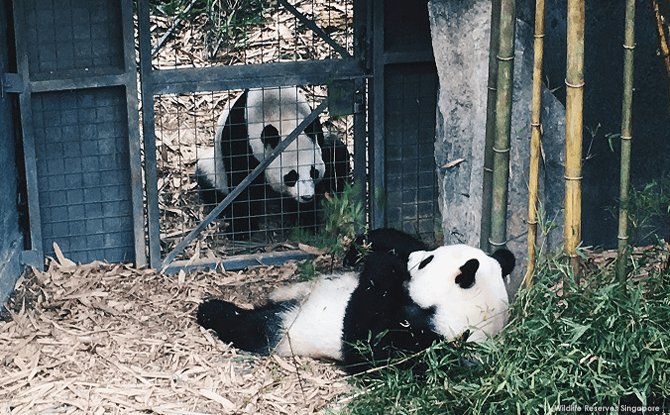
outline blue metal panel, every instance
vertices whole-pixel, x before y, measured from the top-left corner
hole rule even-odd
[[[13,123],[12,100],[9,94],[0,91],[0,143],[0,306],[4,303],[11,292],[22,270],[20,262],[20,254],[23,249],[23,238],[19,230],[19,215],[17,207],[17,167],[15,161],[15,131]],[[8,44],[6,23],[8,19],[5,15],[5,0],[0,0],[0,74],[5,73],[9,70]]]
[[[26,17],[26,31],[28,43],[29,68],[32,80],[60,78],[64,72],[75,70],[97,71],[103,68],[124,68],[124,55],[122,39],[121,10],[117,2],[102,0],[77,1],[70,3],[48,0],[29,0],[25,2]]]
[[[387,197],[386,206],[387,222],[389,226],[414,234],[418,234],[428,239],[432,239],[435,228],[435,219],[439,216],[434,147],[437,76],[433,62],[392,65],[386,68],[384,82],[386,94],[385,99],[385,122],[386,153],[385,168]]]
[[[31,249],[24,257],[37,267],[42,267],[42,256],[53,254],[53,242],[58,243],[66,256],[81,263],[96,260],[121,261],[135,261],[138,266],[146,263],[140,155],[139,119],[137,109],[137,86],[132,1],[76,0],[61,2],[50,0],[28,0],[14,3],[14,12],[20,88],[13,87],[12,92],[19,92],[20,101],[30,225]]]
[[[68,258],[80,262],[89,262],[96,259],[103,259],[116,262],[132,260],[134,256],[133,215],[130,186],[127,118],[124,89],[111,88],[41,93],[32,95],[32,109],[36,164],[44,251],[48,255],[53,254],[52,244],[56,241]]]

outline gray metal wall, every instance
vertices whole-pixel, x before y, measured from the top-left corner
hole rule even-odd
[[[19,231],[19,217],[17,209],[17,176],[15,158],[15,133],[12,120],[12,103],[9,95],[5,93],[0,93],[0,305],[5,302],[22,270],[19,259],[20,253],[23,249],[23,239]],[[0,0],[0,74],[9,71],[9,58],[8,53],[10,41],[7,37],[7,24],[6,5],[5,0]]]

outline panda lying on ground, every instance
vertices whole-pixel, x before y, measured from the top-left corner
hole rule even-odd
[[[413,236],[398,230],[391,228],[380,228],[372,230],[365,234],[359,235],[352,243],[343,259],[343,266],[347,267],[357,265],[368,251],[373,252],[388,253],[398,257],[403,263],[407,263],[410,253],[415,251],[424,250],[428,250],[427,244]]]
[[[203,152],[197,162],[195,176],[203,203],[210,206],[218,204],[256,168],[312,111],[303,95],[296,86],[246,90],[236,99],[232,107],[220,116],[214,140],[214,147]],[[324,136],[322,125],[317,118],[264,170],[235,200],[224,212],[231,224],[229,231],[232,235],[247,237],[250,230],[258,229],[258,220],[265,212],[265,200],[283,198],[282,208],[290,213],[301,213],[302,225],[315,228],[318,197],[326,192],[341,192],[350,175],[349,154],[346,145],[333,136]]]
[[[241,349],[262,354],[276,353],[282,356],[298,355],[337,360],[348,373],[357,373],[383,364],[400,353],[416,352],[427,348],[436,340],[457,338],[470,329],[469,341],[480,341],[499,332],[506,323],[508,298],[503,280],[514,268],[515,257],[508,250],[499,250],[491,256],[478,249],[464,245],[442,246],[432,251],[416,251],[411,253],[406,264],[395,255],[387,252],[373,252],[362,259],[362,270],[322,276],[313,284],[306,282],[279,289],[272,294],[267,304],[251,310],[242,309],[229,302],[216,299],[205,300],[198,308],[197,321],[203,327],[214,330],[221,340]]]

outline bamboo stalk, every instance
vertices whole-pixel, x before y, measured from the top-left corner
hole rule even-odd
[[[489,59],[486,129],[482,199],[482,211],[480,241],[480,248],[485,251],[489,251],[489,238],[491,234],[492,183],[493,179],[493,144],[495,140],[496,104],[498,66],[497,57],[499,48],[500,26],[500,0],[492,0]]]
[[[627,259],[629,251],[628,217],[629,203],[630,172],[633,122],[632,118],[633,114],[634,59],[635,38],[634,34],[635,26],[635,0],[626,0],[624,39],[624,63],[621,136],[620,196],[617,268],[617,277],[620,282],[624,282],[627,274]]]
[[[491,236],[489,240],[490,249],[505,246],[507,240],[506,227],[509,169],[511,117],[513,87],[515,11],[515,0],[501,0],[500,32],[500,43],[498,55],[498,69],[496,107],[496,135],[493,148],[494,157],[491,221]]]
[[[528,228],[528,262],[527,269],[524,279],[524,284],[529,288],[532,283],[532,277],[536,262],[537,215],[539,164],[541,141],[541,104],[543,55],[544,43],[544,28],[545,6],[544,0],[536,0],[535,21],[533,78],[531,119],[530,168],[529,177]]]
[[[579,281],[579,261],[576,250],[581,240],[581,198],[583,119],[583,99],[584,79],[583,75],[584,59],[584,43],[585,9],[584,0],[568,0],[567,45],[566,94],[566,148],[565,181],[566,190],[565,201],[565,220],[564,231],[566,252],[569,257],[575,279]]]

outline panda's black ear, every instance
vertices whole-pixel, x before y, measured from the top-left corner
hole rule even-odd
[[[271,149],[275,149],[280,143],[280,138],[278,130],[274,126],[270,125],[266,125],[262,131],[261,136],[261,140],[266,148],[269,146]]]
[[[464,265],[460,267],[461,274],[456,277],[455,281],[461,288],[466,289],[470,288],[474,285],[475,281],[475,276],[480,264],[477,259],[469,259]]]
[[[495,259],[499,262],[502,269],[502,277],[509,275],[513,270],[515,266],[515,258],[513,254],[509,250],[505,249],[499,249],[490,256]]]

